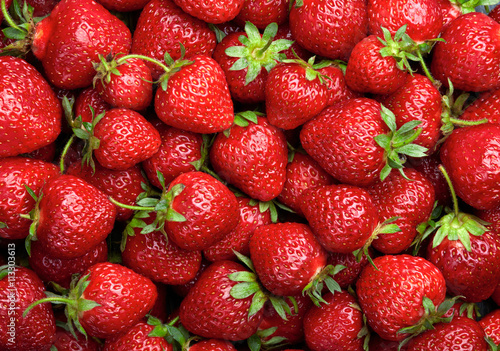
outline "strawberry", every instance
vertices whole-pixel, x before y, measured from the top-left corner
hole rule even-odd
[[[172,0],[154,0],[147,3],[140,13],[133,36],[131,53],[147,56],[162,62],[166,52],[175,60],[180,58],[182,54],[179,43],[185,48],[186,54],[186,58],[196,55],[202,54],[207,56],[211,56],[216,45],[216,37],[214,32],[209,29],[208,24],[190,15],[177,6]],[[163,72],[161,68],[153,63],[147,61],[146,64],[151,70],[153,79],[158,79]]]
[[[367,35],[368,25],[366,2],[361,0],[349,1],[343,0],[339,1],[329,0],[324,1],[320,0],[296,0],[290,10],[289,19],[290,28],[294,37],[301,46],[315,54],[332,59],[336,59],[347,60],[355,44]]]
[[[404,2],[392,0],[369,0],[367,5],[368,17],[369,33],[380,36],[382,35],[382,27],[386,28],[393,36],[401,26],[407,25],[407,33],[410,38],[419,43],[438,37],[441,31],[443,24],[443,19],[441,9],[437,0],[405,0]]]
[[[161,88],[157,89],[154,102],[154,107],[157,115],[162,121],[171,126],[193,132],[206,134],[220,132],[230,127],[234,119],[233,104],[223,70],[215,60],[205,55],[194,55],[187,60],[182,59],[175,62],[171,59],[167,60],[171,67],[166,68],[166,72],[161,79]]]
[[[30,220],[20,216],[26,215],[35,207],[35,201],[26,188],[27,186],[36,196],[40,196],[40,190],[45,182],[59,175],[59,170],[55,165],[45,162],[22,157],[0,158],[0,224],[0,237],[7,239],[23,239],[28,235],[30,224]]]
[[[151,184],[161,189],[161,185],[156,172],[160,172],[163,176],[167,185],[182,173],[198,170],[201,166],[203,153],[207,151],[204,143],[204,139],[201,134],[191,132],[169,126],[157,119],[151,120],[150,121],[160,134],[161,144],[157,152],[149,158],[142,162],[142,168]]]
[[[103,5],[107,9],[110,11],[125,12],[129,12],[133,11],[142,10],[147,4],[150,0],[99,0],[99,3]]]
[[[96,89],[92,87],[87,87],[89,88],[84,89],[78,94],[74,103],[74,116],[81,116],[83,122],[92,122],[94,115],[97,116],[110,109],[112,109],[110,105],[102,99],[102,97]]]
[[[23,315],[23,311],[32,303],[44,297],[45,288],[41,280],[32,270],[22,267],[17,267],[12,264],[7,267],[3,267],[0,271],[0,349],[7,351],[48,351],[55,339],[56,326],[52,307],[47,303],[37,306],[27,314]]]
[[[500,123],[500,89],[495,89],[480,94],[478,98],[468,105],[460,116],[460,119],[470,121],[478,121],[487,118],[490,123]]]
[[[327,304],[320,306],[312,306],[307,312],[304,317],[304,328],[305,340],[307,345],[311,351],[344,350],[363,350],[362,346],[364,341],[361,332],[364,327],[363,318],[363,314],[354,297],[346,291],[341,291],[334,294],[328,293],[324,297]]]
[[[282,190],[286,179],[287,150],[286,139],[282,130],[273,126],[263,117],[248,112],[244,112],[239,115],[251,120],[238,122],[226,133],[219,133],[216,137],[210,150],[210,161],[215,171],[222,179],[235,186],[252,198],[262,201],[268,201],[277,197]]]
[[[81,333],[90,337],[105,338],[110,338],[124,332],[132,327],[145,317],[156,301],[157,293],[155,285],[148,279],[119,264],[107,262],[95,264],[87,269],[79,280],[73,281],[68,296],[58,296],[54,294],[47,298],[39,300],[24,310],[24,315],[42,303],[48,301],[65,304],[65,314],[68,319],[68,325],[73,332],[77,330]]]
[[[478,92],[494,89],[500,87],[500,57],[497,52],[500,38],[497,34],[500,30],[500,24],[496,22],[485,14],[477,12],[472,12],[460,16],[454,20],[446,27],[441,36],[444,41],[435,44],[430,68],[433,76],[447,87],[449,79],[455,89]]]
[[[494,309],[479,320],[479,324],[483,329],[487,337],[492,340],[495,345],[500,345],[500,309]]]
[[[441,147],[440,154],[441,161],[450,177],[457,195],[468,204],[477,209],[490,209],[500,205],[500,194],[498,165],[496,162],[496,155],[499,149],[498,143],[498,139],[500,131],[500,126],[496,124],[488,123],[479,125],[467,127],[454,130]],[[464,150],[464,145],[467,145],[467,150]]]
[[[287,22],[288,18],[289,0],[245,0],[241,9],[234,19],[233,21],[241,27],[244,27],[247,22],[251,23],[259,29],[265,29],[270,23],[276,23],[278,26]]]
[[[234,298],[230,292],[238,283],[227,277],[231,274],[245,271],[245,267],[236,262],[223,260],[215,262],[208,266],[186,296],[181,302],[179,315],[181,324],[192,333],[207,338],[225,339],[233,341],[246,339],[255,333],[262,320],[263,308],[249,315],[252,302],[252,296],[240,299]]]
[[[356,285],[356,290],[359,304],[366,317],[369,326],[384,339],[396,341],[403,340],[409,334],[397,332],[404,327],[412,326],[418,323],[425,314],[424,299],[430,300],[436,306],[445,300],[446,287],[443,275],[433,264],[422,258],[403,254],[398,256],[389,255],[381,256],[373,259],[374,265],[367,265],[361,273]]]
[[[201,19],[205,22],[214,24],[227,22],[235,18],[240,11],[245,0],[226,0],[222,1],[212,0],[205,0],[201,2],[194,0],[172,0],[187,13],[194,17]]]
[[[342,289],[348,289],[349,286],[354,285],[364,267],[369,263],[368,257],[373,257],[373,250],[369,248],[366,255],[362,255],[359,257],[351,253],[344,254],[340,253],[329,253],[328,264],[335,266],[339,265],[345,267],[334,276],[335,281],[337,282]]]
[[[500,7],[496,6],[488,13],[488,16],[494,19],[495,21],[500,23]]]
[[[27,0],[26,3],[33,7],[33,15],[36,17],[43,17],[49,14],[57,4],[60,0]],[[7,0],[8,3],[9,0]]]
[[[139,321],[124,333],[107,339],[104,345],[103,351],[122,351],[146,349],[153,351],[153,350],[172,351],[174,350],[174,346],[167,342],[165,338],[157,336],[149,336],[154,330],[156,326],[151,325],[144,321]]]
[[[328,88],[328,100],[326,106],[330,106],[334,104],[351,98],[355,98],[362,97],[362,94],[354,91],[347,86],[344,74],[346,68],[346,64],[337,63],[333,63],[325,67],[318,69],[319,73],[325,76],[324,81]]]
[[[375,203],[370,195],[365,189],[348,185],[329,185],[314,187],[303,191],[299,199],[300,207],[320,244],[329,252],[350,253],[361,248],[372,234],[379,222],[379,217]]]
[[[0,157],[16,156],[22,153],[28,153],[54,142],[61,131],[61,121],[62,111],[60,103],[51,87],[39,72],[31,65],[22,59],[9,56],[0,56],[0,63],[1,76],[0,94],[9,98],[2,99],[0,106],[0,142],[2,146],[0,153]]]
[[[88,252],[104,240],[113,228],[116,214],[116,210],[113,205],[101,191],[79,178],[69,175],[62,175],[51,179],[44,185],[38,198],[39,202],[32,215],[34,220],[27,241],[28,249],[30,240],[38,240],[47,252],[54,257],[69,259],[81,256]]]
[[[101,349],[101,345],[95,340],[91,338],[85,338],[85,336],[79,333],[75,336],[71,334],[67,327],[58,325],[56,328],[56,333],[55,340],[53,346],[58,351],[70,351],[74,350],[85,351],[98,351]]]
[[[236,351],[236,349],[233,345],[233,344],[228,341],[217,339],[206,339],[208,340],[203,340],[195,344],[190,346],[187,350],[192,351]]]
[[[485,339],[485,333],[478,322],[466,317],[459,316],[454,318],[448,323],[439,323],[434,325],[434,329],[426,331],[410,340],[406,348],[407,351],[432,351],[458,349],[465,350],[485,351],[490,350]]]

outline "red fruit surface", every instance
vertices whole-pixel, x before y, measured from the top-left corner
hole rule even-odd
[[[87,338],[82,334],[78,333],[76,338],[67,330],[59,326],[56,329],[55,340],[53,346],[56,347],[57,351],[99,351],[101,348],[101,346],[98,342],[91,338]]]
[[[486,335],[487,336],[492,339],[492,340],[496,345],[500,344],[500,309],[494,309],[486,315],[479,320],[479,324],[483,329]]]
[[[103,351],[122,351],[137,350],[160,351],[173,351],[174,349],[173,345],[169,343],[162,337],[148,336],[153,331],[155,327],[143,321],[140,321],[124,333],[117,336],[106,339],[104,346]]]
[[[98,0],[104,7],[111,11],[126,12],[141,10],[146,6],[149,0]]]
[[[201,1],[197,0],[175,0],[173,1],[187,13],[206,22],[215,24],[227,22],[235,18],[240,11],[245,0],[205,0]]]
[[[288,18],[289,0],[245,0],[241,9],[233,21],[241,27],[244,27],[245,23],[248,21],[255,25],[259,29],[263,30],[270,24],[274,22],[279,25],[287,22]]]
[[[189,351],[236,351],[236,349],[233,344],[228,341],[217,339],[210,339],[206,340],[203,340],[193,345],[188,348]]]
[[[478,98],[469,105],[466,108],[460,116],[461,119],[469,121],[477,121],[481,120],[485,118],[491,123],[500,123],[500,89],[495,89],[480,94]]]
[[[76,117],[81,116],[83,122],[91,122],[93,117],[92,111],[90,108],[91,106],[94,111],[94,116],[97,116],[106,111],[112,108],[108,103],[104,101],[102,97],[96,89],[91,87],[87,87],[89,88],[84,89],[78,94],[74,105],[75,115]]]

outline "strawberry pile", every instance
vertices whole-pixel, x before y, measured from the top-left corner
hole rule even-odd
[[[500,6],[493,0],[28,0],[1,0],[0,71],[0,351],[251,350],[325,351],[398,350],[409,351],[460,350],[483,351],[500,349]]]

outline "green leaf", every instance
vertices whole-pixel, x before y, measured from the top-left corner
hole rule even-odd
[[[78,310],[84,312],[84,311],[88,311],[96,307],[102,306],[100,304],[92,300],[80,299],[78,302]]]
[[[263,308],[265,303],[268,299],[265,293],[259,289],[253,296],[252,302],[250,306],[249,311],[248,317],[249,319]],[[257,283],[254,284],[258,285]]]
[[[159,200],[160,199],[152,198],[143,198],[137,202],[137,205],[143,207],[151,207],[153,208],[158,204]]]
[[[263,33],[262,36],[262,41],[266,43],[271,40],[276,36],[278,30],[278,26],[277,23],[273,22],[272,22],[265,28]],[[258,29],[254,26],[257,31],[258,33]],[[245,25],[245,29],[246,31],[246,27]],[[246,22],[249,23],[251,22]]]
[[[247,85],[254,80],[259,75],[261,71],[261,64],[255,61],[251,61],[248,67],[247,73],[245,79],[245,85]]]
[[[83,140],[88,140],[90,139],[90,135],[89,132],[84,130],[80,128],[73,128],[73,131],[75,135],[79,138]]]
[[[381,104],[381,116],[384,121],[391,131],[396,131],[397,127],[396,123],[396,119],[394,113],[386,107],[385,106]]]
[[[391,136],[387,134],[380,134],[374,137],[374,141],[380,146],[386,150],[388,150],[390,149],[391,141]]]
[[[251,351],[260,351],[261,347],[261,340],[258,336],[254,334],[247,339],[247,344],[250,350]]]
[[[230,291],[230,294],[233,298],[238,299],[244,299],[250,296],[261,290],[260,289],[259,284],[256,282],[242,282],[233,286]]]
[[[185,222],[187,219],[181,214],[171,208],[170,207],[167,211],[166,218],[167,221],[172,222]]]
[[[414,144],[408,144],[397,148],[397,152],[401,154],[407,155],[413,157],[423,157],[427,156],[426,151],[427,153],[428,149],[420,145]]]
[[[10,39],[18,40],[22,40],[26,38],[27,33],[25,31],[21,31],[15,28],[9,27],[3,29],[4,36]]]
[[[235,71],[243,70],[249,66],[249,62],[245,57],[241,57],[237,61],[236,60],[230,68],[230,70]]]
[[[233,281],[242,282],[256,282],[256,277],[255,273],[247,271],[242,271],[238,272],[235,272],[228,275],[229,279]]]
[[[331,293],[340,292],[341,290],[341,288],[339,284],[331,277],[327,277],[324,281],[324,282],[328,289]]]

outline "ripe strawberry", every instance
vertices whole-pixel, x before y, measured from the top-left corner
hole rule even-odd
[[[233,104],[223,70],[215,60],[205,55],[196,55],[185,60],[169,61],[171,71],[161,77],[161,88],[157,89],[154,102],[154,106],[157,116],[165,123],[171,126],[193,132],[206,134],[220,132],[230,127],[234,119]]]
[[[294,37],[301,46],[315,54],[332,59],[336,59],[347,60],[355,44],[367,35],[368,26],[366,2],[361,0],[349,1],[343,0],[339,1],[331,0],[301,0],[294,3],[290,10],[289,19],[290,28]]]
[[[424,298],[431,300],[434,305],[438,305],[445,300],[446,287],[444,278],[440,271],[430,262],[420,257],[403,254],[398,256],[389,255],[381,256],[373,259],[374,265],[367,265],[361,273],[356,285],[356,290],[359,304],[366,317],[369,326],[384,339],[396,341],[402,340],[409,334],[397,332],[402,328],[412,326],[419,322],[424,315]]]
[[[325,67],[318,69],[319,73],[325,76],[324,81],[328,88],[328,101],[326,106],[330,106],[338,102],[353,98],[357,98],[362,97],[362,94],[354,91],[347,86],[344,74],[347,65],[338,63],[337,64],[333,63]]]
[[[495,345],[500,345],[500,309],[494,309],[479,320],[479,324],[483,329],[487,337],[492,340]]]
[[[150,0],[99,0],[99,2],[106,8],[111,11],[124,12],[129,12],[133,11],[142,10],[147,4]]]
[[[141,350],[147,349],[153,351],[153,350],[172,351],[174,350],[174,346],[167,342],[165,338],[157,336],[149,336],[154,330],[156,326],[151,325],[144,321],[139,321],[125,332],[116,336],[106,339],[104,346],[103,351],[118,351]]]
[[[300,207],[313,231],[318,242],[329,252],[350,253],[361,248],[372,234],[379,223],[379,217],[375,203],[370,195],[365,189],[348,185],[329,185],[305,189],[299,199]]]
[[[166,52],[175,60],[182,56],[180,44],[185,48],[186,54],[186,58],[201,54],[211,56],[216,45],[216,37],[214,32],[208,28],[208,24],[186,13],[171,0],[152,0],[143,8],[138,19],[132,40],[132,53],[147,56],[162,62]],[[150,62],[145,63],[151,70],[153,79],[157,80],[164,72],[160,67]]]
[[[222,179],[235,186],[252,198],[261,201],[268,201],[277,197],[283,189],[286,175],[287,153],[286,139],[283,131],[271,125],[264,117],[254,116],[250,113],[242,113],[243,116],[251,116],[251,121],[243,122],[238,122],[226,133],[218,133],[210,150],[210,161],[215,171]]]
[[[440,154],[441,161],[450,177],[457,195],[468,204],[477,209],[490,209],[500,205],[500,174],[498,171],[499,167],[496,161],[497,155],[499,151],[498,139],[500,134],[500,125],[489,123],[467,127],[454,130],[441,147]],[[464,145],[468,146],[464,151]]]
[[[50,179],[41,190],[42,194],[39,198],[38,208],[34,210],[32,228],[27,240],[37,239],[43,247],[47,253],[57,258],[71,259],[84,255],[104,240],[113,228],[116,214],[115,206],[109,201],[104,193],[81,179],[70,175],[63,175]]]
[[[112,109],[110,105],[102,99],[102,97],[96,89],[92,87],[88,87],[80,92],[77,96],[74,105],[74,116],[81,116],[83,122],[92,122],[93,117],[97,116],[110,109]]]
[[[55,339],[53,346],[58,351],[70,351],[74,350],[83,351],[98,351],[101,349],[101,345],[95,340],[91,338],[85,338],[84,334],[77,333],[76,336],[72,335],[68,328],[65,326],[59,326],[59,324],[56,328],[56,332]]]
[[[338,265],[346,267],[333,276],[335,280],[342,289],[348,289],[349,286],[354,285],[363,269],[369,262],[368,257],[373,257],[373,249],[369,248],[366,255],[357,256],[352,253],[343,254],[339,253],[329,253],[328,259],[327,263],[336,266]]]
[[[214,24],[227,22],[235,18],[240,11],[245,0],[226,0],[222,1],[212,0],[205,0],[201,3],[195,0],[174,0],[174,2],[186,12],[192,16],[200,19],[205,22]]]
[[[259,29],[265,29],[270,23],[276,23],[278,26],[288,21],[289,0],[245,0],[240,11],[236,16],[233,21],[241,27],[244,27],[247,22],[251,23]]]
[[[209,339],[207,340],[203,340],[195,344],[190,346],[187,350],[192,351],[236,351],[236,349],[233,345],[233,344],[228,341],[217,339]]]
[[[433,55],[431,63],[431,71],[435,78],[439,80],[447,87],[449,78],[455,89],[478,92],[494,89],[500,87],[500,56],[497,52],[499,41],[500,24],[496,22],[485,14],[477,12],[472,12],[458,17],[447,26],[441,36],[444,41],[437,42],[433,50]]]
[[[494,19],[495,21],[500,23],[500,7],[496,6],[488,13],[488,16]]]
[[[105,55],[112,53],[128,53],[131,47],[132,40],[130,31],[123,22],[113,15],[101,5],[92,0],[63,0],[56,5],[49,15],[37,24],[33,35],[32,52],[42,62],[45,73],[51,83],[58,87],[68,89],[84,88],[92,84],[92,80],[95,73],[92,62],[98,62],[98,54]],[[72,69],[78,66],[78,70]]]
[[[466,108],[460,116],[460,119],[470,121],[478,121],[487,118],[490,123],[500,123],[500,89],[495,89],[480,94],[478,98],[475,100],[468,106]]]
[[[0,349],[7,351],[48,351],[54,341],[56,328],[54,316],[51,305],[47,303],[37,306],[24,316],[23,311],[33,302],[44,297],[45,288],[41,280],[32,270],[22,267],[10,266],[4,267],[0,270]]]
[[[35,201],[24,186],[28,186],[36,196],[40,196],[40,190],[45,182],[59,175],[59,170],[55,165],[42,161],[22,157],[0,158],[0,224],[0,237],[7,239],[23,239],[28,235],[29,231],[30,223],[29,219],[23,218],[20,215],[26,215],[35,207]]]
[[[0,142],[2,146],[0,153],[0,157],[16,156],[22,153],[28,153],[54,142],[61,131],[61,121],[62,111],[60,103],[51,87],[39,72],[31,65],[22,59],[9,56],[0,56],[1,83],[0,94],[9,98],[2,99],[0,106]]]
[[[394,35],[400,27],[407,24],[407,35],[416,42],[421,43],[427,40],[437,38],[440,34],[443,23],[443,19],[441,9],[437,0],[407,0],[403,1],[387,0],[369,0],[367,5],[368,17],[369,33],[375,35],[382,36],[382,27],[388,29],[390,33]]]
[[[231,291],[237,283],[229,278],[229,274],[246,271],[245,267],[238,263],[231,261],[219,261],[211,264],[201,275],[199,279],[190,290],[188,294],[181,302],[179,315],[181,324],[191,333],[207,338],[225,339],[233,341],[246,339],[255,333],[262,320],[263,309],[256,311],[251,315],[249,315],[252,302],[252,296],[237,300],[231,295]]]
[[[266,81],[265,90],[265,97],[266,113],[270,123],[276,127],[288,130],[296,128],[303,124],[317,115],[325,108],[328,101],[327,87],[324,83],[324,80],[316,69],[320,67],[321,63],[314,65],[314,57],[307,62],[300,59],[292,60],[284,60],[270,71]]]
[[[478,322],[466,317],[457,316],[448,323],[439,323],[434,325],[434,329],[426,331],[410,340],[405,350],[410,351],[436,351],[457,349],[463,350],[485,351],[490,350],[485,339],[485,333]]]
[[[307,312],[304,317],[304,328],[305,340],[307,345],[311,351],[321,351],[348,350],[359,351],[363,350],[363,346],[364,338],[359,336],[363,328],[365,328],[363,321],[363,314],[354,297],[346,291],[341,291],[334,294],[328,293],[323,297],[328,303],[320,307],[316,306],[312,306]]]

